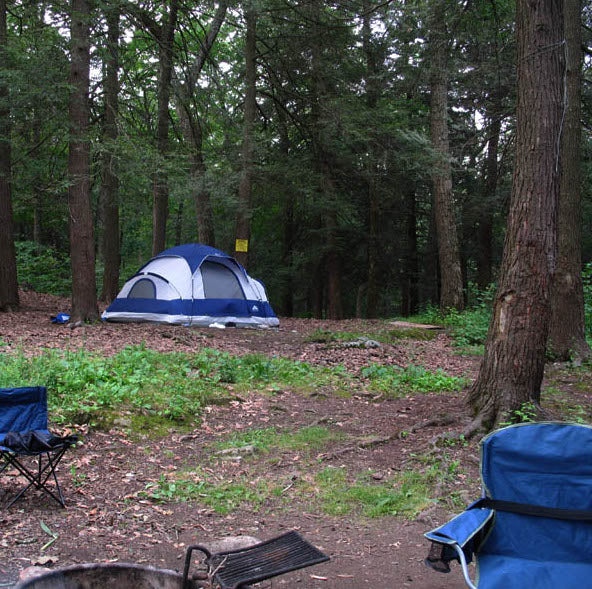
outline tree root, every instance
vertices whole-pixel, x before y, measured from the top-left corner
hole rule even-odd
[[[376,446],[388,443],[399,437],[400,432],[397,432],[389,436],[373,438],[359,442],[357,445],[345,447],[330,453],[320,454],[317,458],[322,461],[330,460],[354,451],[372,448]]]
[[[414,424],[411,428],[407,430],[402,430],[408,433],[414,433],[420,429],[428,427],[439,427],[451,425],[455,424],[457,421],[457,419],[450,415],[446,414],[442,416],[430,419],[426,422]],[[401,437],[402,432],[400,432],[398,437]]]
[[[467,440],[479,435],[486,433],[487,429],[484,424],[484,417],[481,413],[462,431],[462,434]]]

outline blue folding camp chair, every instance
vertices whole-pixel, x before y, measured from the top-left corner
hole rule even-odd
[[[6,506],[8,508],[16,501],[32,486],[42,490],[64,507],[65,503],[57,478],[56,469],[64,454],[76,441],[76,435],[61,438],[53,435],[47,430],[47,392],[45,387],[21,387],[17,388],[0,389],[0,475],[8,471],[9,467],[14,467],[27,480],[27,484],[18,492]]]
[[[483,497],[468,507],[466,511],[442,526],[425,534],[433,544],[425,563],[441,572],[448,572],[451,559],[461,563],[466,584],[471,588],[488,589],[559,589],[592,587],[592,427],[572,424],[547,422],[514,425],[494,432],[481,441],[481,470]],[[467,564],[476,556],[476,581],[471,581]]]

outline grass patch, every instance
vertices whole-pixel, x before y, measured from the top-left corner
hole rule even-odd
[[[369,380],[370,388],[395,397],[413,392],[419,393],[434,392],[447,392],[460,391],[467,383],[467,379],[448,375],[441,369],[431,372],[421,366],[412,365],[402,368],[395,366],[387,366],[376,364],[372,364],[360,370],[362,377]]]
[[[410,339],[421,341],[429,341],[438,337],[439,331],[434,329],[430,329],[410,327],[411,328],[399,328],[389,329],[388,331],[384,332],[388,342],[394,342],[399,340]]]
[[[106,357],[85,351],[67,351],[45,350],[40,356],[26,357],[22,352],[12,355],[3,354],[0,358],[0,386],[46,385],[49,391],[48,402],[51,417],[55,422],[84,421],[104,421],[111,412],[119,414],[123,411],[129,411],[133,414],[153,415],[180,422],[193,418],[203,406],[223,393],[194,371],[192,360],[189,356],[181,354],[164,354],[147,349],[142,346],[127,347],[113,357]]]
[[[262,480],[250,481],[246,476],[230,481],[213,481],[198,472],[177,475],[169,479],[162,474],[158,482],[147,484],[145,490],[139,494],[153,501],[162,503],[194,500],[210,508],[218,514],[227,514],[246,506],[254,508],[261,506],[270,496],[278,494],[276,486]]]
[[[219,449],[239,448],[249,446],[253,446],[256,450],[266,453],[274,449],[287,449],[301,451],[320,449],[330,442],[342,440],[345,436],[339,432],[335,432],[320,426],[311,426],[292,432],[279,432],[274,428],[254,429],[246,432],[234,433],[225,440],[217,444]]]
[[[194,357],[195,368],[214,382],[241,385],[247,388],[252,388],[253,384],[272,388],[276,385],[288,385],[295,388],[304,387],[308,389],[325,384],[337,382],[337,377],[345,374],[344,370],[333,370],[317,368],[303,362],[299,362],[279,357],[272,357],[256,354],[251,354],[243,356],[235,356],[216,350],[206,349]]]
[[[545,408],[549,407],[554,411],[560,414],[563,420],[586,425],[592,423],[592,414],[588,403],[582,404],[582,398],[570,391],[563,391],[558,385],[552,384],[545,387],[541,394],[541,398]],[[587,393],[590,389],[590,382],[587,379],[583,380],[576,380],[574,383],[574,389],[580,389]],[[578,369],[579,372],[583,369]]]
[[[431,495],[439,473],[435,467],[425,472],[405,471],[394,478],[380,483],[370,480],[368,475],[359,478],[354,483],[350,482],[344,468],[327,468],[317,474],[315,481],[319,494],[323,511],[329,515],[341,516],[357,513],[370,517],[378,517],[388,515],[399,515],[412,518],[433,503]]]
[[[356,339],[355,334],[348,332],[334,332],[330,330],[320,328],[315,330],[305,337],[303,341],[310,343],[329,343],[343,341],[351,341]]]
[[[141,429],[151,424],[150,416],[181,424],[192,421],[205,405],[223,402],[228,399],[228,386],[231,382],[234,390],[269,390],[288,387],[310,391],[327,386],[335,388],[345,387],[350,378],[343,369],[316,368],[305,363],[259,355],[235,356],[214,350],[204,349],[195,354],[157,352],[140,345],[125,348],[115,355],[108,357],[82,350],[76,351],[44,350],[39,356],[27,357],[22,350],[13,354],[0,354],[0,386],[22,386],[43,384],[48,387],[48,403],[52,420],[57,423],[85,422],[106,425],[124,411],[143,418],[133,418],[132,422]],[[164,422],[160,421],[154,427],[162,427]]]

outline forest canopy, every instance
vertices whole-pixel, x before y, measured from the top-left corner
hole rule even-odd
[[[263,280],[277,314],[320,317],[383,316],[414,313],[427,303],[439,304],[442,285],[442,257],[438,255],[437,176],[449,170],[451,223],[457,234],[460,274],[465,300],[495,282],[501,258],[514,167],[516,95],[515,7],[512,1],[452,3],[345,0],[339,2],[268,0],[215,2],[98,0],[86,3],[87,14],[72,11],[76,3],[23,1],[5,2],[6,32],[2,50],[0,101],[3,145],[9,145],[13,231],[22,286],[69,295],[70,283],[69,191],[72,198],[71,152],[72,148],[72,15],[88,30],[88,127],[79,139],[89,148],[88,181],[97,290],[106,301],[114,297],[106,282],[121,284],[157,251],[180,243],[203,242],[233,254],[237,237],[248,239],[248,273]],[[589,5],[582,13],[584,57],[582,96],[582,260],[592,261],[591,77],[592,15]],[[445,143],[434,143],[435,88],[443,84]]]

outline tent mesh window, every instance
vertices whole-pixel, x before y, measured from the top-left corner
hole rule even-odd
[[[156,299],[156,289],[155,285],[153,281],[147,278],[145,278],[138,280],[131,289],[128,295],[128,298]]]
[[[201,270],[204,290],[204,295],[206,299],[245,299],[245,295],[237,278],[233,271],[225,266],[214,262],[204,261],[201,266]]]

